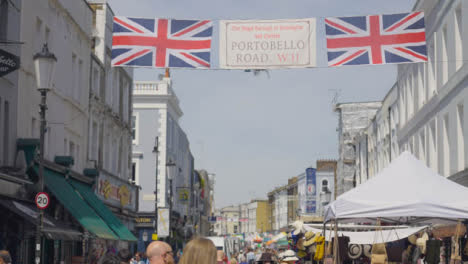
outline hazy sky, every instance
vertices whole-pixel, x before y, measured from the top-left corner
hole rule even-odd
[[[318,68],[310,69],[274,70],[258,76],[238,70],[227,71],[213,70],[191,70],[175,69],[171,71],[174,89],[179,98],[184,115],[181,120],[181,126],[187,133],[197,169],[205,169],[216,174],[215,199],[216,208],[248,201],[253,198],[266,198],[266,194],[274,188],[287,183],[287,179],[303,172],[310,165],[315,166],[316,159],[338,158],[337,116],[333,111],[332,102],[335,92],[339,93],[338,102],[382,100],[395,81],[396,68],[390,65],[380,66],[346,66],[338,68],[327,68],[323,18],[329,16],[350,16],[374,14],[391,14],[411,11],[415,0],[130,0],[108,0],[116,15],[122,16],[188,19],[278,19],[318,17],[317,54]],[[154,69],[136,69],[134,80],[155,80],[162,71]],[[215,20],[214,38],[212,45],[212,64],[218,66],[218,26]]]

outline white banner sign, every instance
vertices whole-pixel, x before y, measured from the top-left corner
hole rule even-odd
[[[286,68],[313,67],[316,65],[316,20],[312,18],[310,19],[272,20],[228,20],[220,21],[220,67],[230,69],[263,69]]]
[[[157,233],[159,238],[169,237],[168,236],[170,235],[170,218],[169,209],[165,208],[158,208],[158,218]]]

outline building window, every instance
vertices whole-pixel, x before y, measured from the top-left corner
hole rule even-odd
[[[322,179],[322,192],[327,192],[329,191],[328,186],[328,180],[324,179],[323,181]]]
[[[3,160],[4,164],[8,164],[9,162],[9,151],[8,147],[9,141],[9,102],[5,100],[4,102],[4,106],[3,129],[4,130],[3,137],[3,151],[4,155]]]
[[[97,161],[98,159],[98,126],[96,122],[92,122],[91,139],[91,145],[90,150],[91,148],[90,159],[91,160]]]
[[[100,79],[99,68],[95,67],[92,72],[92,90],[95,95],[98,95],[98,93],[100,90]]]
[[[77,59],[75,54],[72,53],[71,73],[71,90],[69,94],[72,98],[75,98],[75,92],[77,88],[76,69],[76,63]]]
[[[82,60],[78,60],[77,71],[77,78],[78,86],[76,90],[76,99],[78,103],[81,103],[81,92],[83,88],[82,86],[83,84],[82,79],[83,81],[83,62]]]
[[[436,88],[436,66],[437,68],[436,61],[436,40],[436,33],[438,32],[434,32],[434,35],[432,43],[428,43],[428,52],[429,56],[428,59],[429,61],[427,67],[427,76],[426,74],[427,80],[428,93],[427,95],[428,101],[435,94]]]
[[[449,176],[450,172],[450,154],[449,127],[449,118],[448,114],[444,116],[443,123],[443,131],[442,146],[443,150],[441,153],[443,157],[442,158],[443,163],[442,172],[445,177]]]
[[[238,230],[238,226],[236,225],[234,225],[234,234],[237,234]]]
[[[456,66],[456,70],[460,69],[463,64],[463,40],[462,15],[462,9],[461,4],[459,4],[455,11],[455,50]]]
[[[134,183],[139,184],[137,183],[136,182],[136,162],[133,162],[132,164],[132,168],[131,181]]]
[[[457,151],[458,161],[458,170],[461,171],[465,169],[465,154],[464,127],[464,108],[463,104],[459,104],[457,107],[457,143],[456,145],[458,149]]]
[[[420,134],[419,139],[419,158],[420,160],[425,161],[426,157],[425,137],[425,133],[424,129],[423,129]]]
[[[7,40],[8,19],[8,0],[0,0],[0,40]]]
[[[431,122],[430,127],[430,133],[429,156],[428,163],[430,167],[436,171],[437,171],[437,146],[436,142],[437,137],[436,132],[436,122],[435,120]]]
[[[442,45],[441,64],[440,64],[442,68],[440,72],[441,72],[441,81],[439,89],[441,89],[445,84],[448,80],[448,31],[447,26],[446,24],[443,28],[442,33]]]
[[[69,144],[69,146],[68,151],[69,151],[68,155],[73,157],[76,164],[75,151],[75,146],[74,141],[73,143],[70,139]]]
[[[131,120],[132,132],[131,130],[132,136],[132,142],[134,145],[138,145],[138,131],[139,121],[139,117],[138,113],[135,113],[135,115],[133,115]]]

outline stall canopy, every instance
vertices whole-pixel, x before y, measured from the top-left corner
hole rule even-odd
[[[430,169],[421,161],[408,152],[403,152],[400,156],[373,178],[340,196],[326,208],[325,217],[325,223],[336,218],[340,222],[365,222],[379,218],[383,221],[402,223],[414,223],[437,219],[468,219],[468,204],[466,200],[468,196],[468,188],[449,180]]]
[[[407,237],[411,235],[419,232],[428,227],[426,226],[408,227],[406,226],[401,228],[396,228],[379,231],[337,231],[338,236],[346,236],[350,238],[349,244],[365,244],[386,243],[399,240]],[[307,231],[311,231],[315,233],[322,233],[322,229],[316,228],[306,225],[305,228]],[[332,241],[333,237],[332,232],[326,230],[326,235],[325,237],[326,241]]]

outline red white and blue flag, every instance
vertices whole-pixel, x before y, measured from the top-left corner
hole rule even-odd
[[[210,64],[211,41],[213,26],[212,21],[208,20],[186,20],[131,18],[126,17],[114,17],[113,30],[112,57],[112,66],[119,66],[168,67],[209,68]]]
[[[424,12],[414,12],[401,14],[329,18],[325,19],[329,66],[375,64],[398,63],[423,62],[427,60]]]

